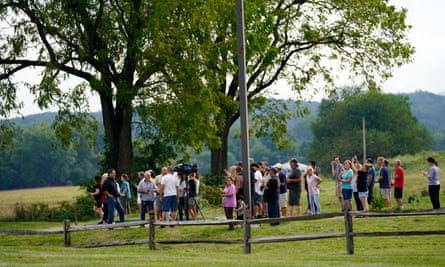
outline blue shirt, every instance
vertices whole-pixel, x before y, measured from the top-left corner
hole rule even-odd
[[[125,198],[130,199],[131,197],[131,192],[128,181],[124,181],[120,189],[121,194],[126,188],[127,190],[125,196]]]
[[[380,180],[380,188],[382,189],[386,189],[391,188],[391,177],[389,167],[385,166],[380,169],[380,176],[384,177],[382,178],[384,179]]]
[[[279,176],[280,184],[280,191],[279,189],[280,194],[284,194],[287,193],[286,179],[286,175],[282,172],[280,172],[278,176]],[[281,183],[284,183],[284,185],[281,185]]]
[[[352,190],[353,179],[354,174],[352,170],[353,169],[349,169],[349,170],[343,172],[343,176],[342,174],[341,179],[342,181],[347,180],[350,178],[351,178],[351,181],[349,182],[342,182],[341,184],[341,188],[344,189],[350,189]]]
[[[370,184],[371,187],[374,186],[375,182],[375,168],[373,167],[369,169],[368,172],[368,180],[370,175],[371,177],[372,181],[371,179]]]

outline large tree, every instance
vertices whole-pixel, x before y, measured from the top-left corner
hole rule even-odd
[[[340,97],[329,100],[325,100],[320,104],[318,117],[311,126],[314,137],[308,148],[307,153],[308,158],[315,160],[322,166],[327,167],[335,154],[347,159],[357,154],[362,159],[363,154],[362,135],[363,137],[362,121],[365,117],[366,127],[366,156],[373,158],[380,156],[391,157],[402,154],[412,154],[430,148],[433,139],[425,126],[420,124],[412,113],[407,97],[380,93],[375,91],[365,92],[354,91]]]
[[[302,0],[275,0],[271,1],[249,0],[245,1],[247,77],[248,99],[250,107],[255,107],[263,112],[251,113],[251,131],[258,136],[270,134],[275,142],[283,142],[283,135],[286,131],[285,122],[294,111],[275,107],[271,105],[264,106],[264,97],[281,91],[275,84],[279,79],[286,79],[293,89],[297,97],[302,94],[310,95],[323,91],[332,92],[339,73],[345,73],[371,87],[378,87],[380,81],[389,77],[393,68],[410,61],[413,49],[407,40],[407,32],[409,28],[405,22],[406,10],[398,10],[385,0],[373,0],[369,1],[353,0],[312,1]],[[231,127],[239,117],[239,102],[235,22],[234,1],[211,1],[218,4],[211,22],[211,38],[215,48],[206,52],[208,70],[204,79],[211,82],[215,104],[221,110],[214,117],[218,130],[217,135],[220,140],[220,146],[211,149],[211,173],[218,176],[227,165],[227,138]]]
[[[57,133],[67,145],[73,140],[72,129],[81,130],[84,134],[79,138],[92,137],[97,127],[88,112],[87,90],[91,89],[100,99],[108,153],[108,164],[122,172],[130,172],[133,160],[132,119],[138,106],[148,103],[168,103],[161,110],[169,109],[168,113],[180,117],[184,112],[177,107],[193,105],[200,102],[200,109],[188,110],[188,116],[177,121],[165,120],[159,123],[171,130],[166,132],[176,138],[176,143],[194,145],[212,135],[212,122],[207,118],[212,106],[206,106],[205,101],[200,101],[200,96],[206,95],[206,88],[194,79],[199,76],[199,58],[191,56],[195,51],[192,32],[198,24],[192,19],[207,19],[192,11],[199,11],[199,2],[159,0],[154,1],[84,0],[57,0],[51,1],[39,0],[0,0],[0,22],[3,28],[0,37],[0,93],[2,98],[0,114],[5,117],[22,107],[16,93],[20,86],[15,79],[16,73],[36,69],[41,71],[41,82],[27,84],[36,101],[41,108],[57,105],[60,112],[54,124]],[[82,82],[73,88],[61,89],[60,82],[73,77],[81,78]],[[190,131],[190,118],[194,118],[194,128],[207,126],[207,131]],[[191,59],[195,64],[189,66],[182,64]],[[138,108],[145,115],[144,108]]]

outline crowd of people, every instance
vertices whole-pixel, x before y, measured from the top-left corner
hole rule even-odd
[[[242,220],[248,211],[253,218],[275,218],[301,215],[301,205],[302,183],[306,192],[307,206],[306,213],[313,215],[321,213],[322,209],[320,203],[320,185],[323,180],[320,176],[315,161],[311,161],[307,167],[300,168],[296,159],[290,159],[289,168],[284,169],[281,163],[270,166],[264,162],[255,162],[251,164],[250,176],[251,207],[246,206],[244,194],[243,167],[241,163],[230,167],[226,172],[225,188],[221,190],[222,204],[225,216],[229,220],[233,219],[235,212],[237,220]],[[374,167],[373,160],[369,158],[361,164],[356,156],[349,160],[342,162],[340,156],[335,156],[331,163],[331,172],[335,182],[335,192],[342,210],[346,209],[353,210],[352,203],[354,198],[356,211],[368,211],[374,197],[374,186],[379,183],[379,193],[385,201],[387,207],[391,207],[391,197],[395,198],[398,209],[404,209],[403,200],[403,194],[405,182],[405,173],[400,160],[395,160],[392,165],[395,170],[391,173],[389,161],[383,157],[377,157],[378,172]],[[196,220],[198,208],[197,201],[199,190],[200,176],[196,173],[179,174],[170,167],[163,167],[160,174],[156,176],[152,170],[138,173],[139,183],[134,185],[137,193],[137,204],[141,220],[145,220],[147,212],[154,212],[156,219],[160,221],[175,220],[178,212],[180,220]],[[121,174],[121,186],[116,180],[116,171],[112,169],[101,176],[96,176],[94,190],[91,194],[95,200],[93,210],[98,213],[101,218],[100,224],[112,224],[117,210],[120,222],[124,221],[126,215],[130,214],[131,187],[128,174]],[[429,157],[427,160],[430,170],[422,174],[426,177],[431,202],[434,209],[440,209],[440,170],[435,158]],[[229,230],[233,230],[235,225],[229,224]]]

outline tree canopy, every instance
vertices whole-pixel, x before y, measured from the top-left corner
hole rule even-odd
[[[57,134],[65,140],[73,140],[72,129],[86,133],[80,138],[92,137],[97,125],[89,122],[86,90],[91,90],[100,98],[109,159],[109,164],[121,171],[131,171],[133,160],[132,120],[134,113],[140,113],[140,118],[147,123],[153,115],[158,129],[180,147],[188,146],[199,147],[204,144],[212,148],[212,174],[220,174],[227,165],[227,140],[230,128],[239,116],[239,103],[235,19],[235,2],[224,0],[209,1],[203,0],[178,1],[170,0],[131,1],[111,0],[53,0],[1,0],[0,5],[0,23],[5,26],[0,35],[0,93],[2,97],[0,115],[4,116],[21,107],[13,75],[31,68],[38,68],[43,72],[40,83],[28,85],[39,106],[59,105],[60,112],[54,124]],[[248,87],[249,104],[252,108],[264,107],[266,94],[278,93],[280,89],[272,89],[277,79],[286,79],[297,94],[325,90],[330,91],[340,71],[345,71],[373,87],[382,79],[389,77],[393,68],[410,61],[413,49],[407,40],[406,10],[398,10],[386,0],[362,1],[358,0],[309,1],[305,0],[249,0],[245,2]],[[294,112],[283,108],[284,112],[278,113],[272,104],[264,108],[267,113],[252,114],[252,133],[259,135],[271,135],[274,142],[280,142],[286,130],[282,123]],[[67,91],[60,90],[60,81],[75,76],[85,82]]]
[[[332,100],[324,100],[319,107],[319,116],[311,125],[314,137],[308,148],[307,154],[309,158],[317,161],[324,166],[328,166],[333,156],[339,155],[343,158],[347,158],[357,155],[361,159],[363,155],[362,134],[362,119],[365,118],[366,124],[366,131],[367,157],[375,158],[379,156],[391,157],[402,154],[412,154],[430,148],[432,142],[432,138],[425,126],[421,125],[413,115],[406,97],[370,91],[366,93],[355,93],[346,97]]]

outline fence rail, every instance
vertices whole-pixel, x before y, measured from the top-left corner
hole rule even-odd
[[[346,249],[348,254],[354,254],[354,237],[400,236],[429,235],[445,234],[445,230],[411,231],[377,232],[353,232],[353,219],[356,217],[395,217],[418,216],[426,216],[445,215],[445,210],[433,211],[411,211],[389,212],[359,212],[346,210],[343,214],[338,212],[319,214],[320,215],[279,218],[253,219],[236,220],[190,221],[156,222],[154,218],[154,214],[150,212],[149,221],[139,221],[120,223],[108,225],[100,225],[70,226],[70,220],[64,220],[64,228],[65,246],[71,246],[71,232],[134,227],[134,226],[149,225],[148,240],[118,241],[78,245],[77,247],[93,247],[149,244],[149,250],[155,250],[155,244],[177,244],[200,243],[229,244],[244,244],[244,253],[250,253],[252,244],[296,241],[322,239],[335,238],[345,238],[346,244]],[[343,217],[345,228],[344,232],[319,233],[295,235],[263,237],[251,238],[251,224],[258,224],[281,223],[297,221],[319,220],[332,218]],[[243,224],[244,234],[243,239],[233,239],[213,240],[209,239],[183,240],[156,240],[155,230],[157,226],[209,226],[228,225],[231,224]]]

